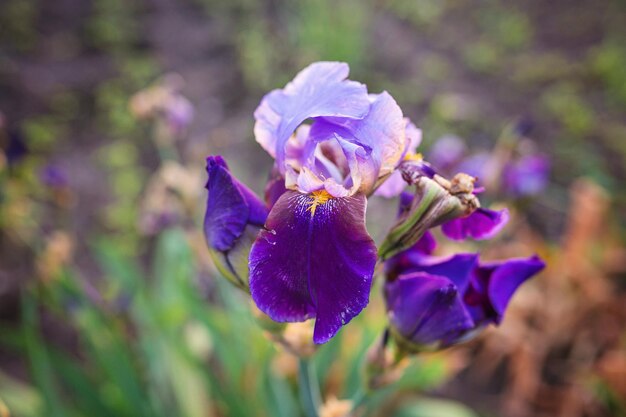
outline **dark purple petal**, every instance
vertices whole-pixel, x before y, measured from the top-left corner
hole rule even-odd
[[[281,195],[286,191],[285,184],[285,180],[278,169],[279,168],[274,167],[271,171],[270,176],[266,185],[264,195],[267,206],[271,208],[276,202]]]
[[[251,295],[257,306],[273,320],[281,322],[303,321],[316,316],[314,343],[324,343],[334,336],[341,326],[347,323],[367,305],[376,258],[376,248],[365,228],[366,198],[360,194],[345,198],[331,198],[326,202],[315,204],[313,196],[287,190],[278,200],[272,209],[266,223],[266,229],[260,232],[252,248],[249,259]]]
[[[225,162],[221,156],[209,156],[207,160],[207,170],[209,177],[206,187],[208,191],[208,197],[204,222],[204,232],[209,247],[219,251],[226,251],[232,248],[235,242],[242,234],[247,224],[262,225],[267,215],[267,210],[261,201],[248,189],[232,177]]]
[[[388,278],[392,280],[395,276],[418,272],[423,272],[434,275],[445,277],[455,284],[455,285],[462,294],[469,284],[472,273],[478,262],[478,254],[466,253],[468,254],[459,254],[443,257],[437,257],[426,255],[417,248],[414,247],[395,256],[388,261],[386,270]]]
[[[413,271],[416,266],[422,261],[425,255],[429,255],[433,253],[437,243],[433,235],[427,230],[417,243],[410,248],[397,254],[389,259],[384,263],[385,267],[385,274],[388,280],[393,280],[399,275]]]
[[[507,223],[509,219],[509,214],[507,209],[497,211],[481,208],[479,208],[468,216],[452,220],[447,222],[442,225],[442,231],[444,235],[453,240],[463,240],[469,237],[478,240],[490,239],[498,233]]]
[[[268,210],[264,202],[252,191],[246,186],[238,181],[236,178],[232,177],[233,182],[239,190],[249,208],[249,214],[247,223],[258,226],[263,226],[268,214]]]
[[[427,255],[431,255],[434,251],[437,245],[437,243],[433,235],[430,231],[426,231],[420,239],[410,250],[414,250],[423,254]]]
[[[434,343],[440,343],[449,344],[468,330],[474,327],[473,321],[465,309],[457,288],[452,281],[444,277],[433,275],[423,272],[419,272],[406,275],[402,275],[396,280],[385,284],[385,292],[388,311],[392,328],[408,341],[419,345],[430,345]]]
[[[481,264],[474,272],[471,286],[465,296],[465,300],[469,307],[473,306],[472,314],[477,321],[499,324],[511,298],[519,286],[545,267],[545,263],[536,256],[528,258],[519,258]]]

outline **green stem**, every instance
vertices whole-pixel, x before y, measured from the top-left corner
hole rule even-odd
[[[313,365],[309,359],[305,358],[299,358],[299,380],[300,400],[307,417],[318,417],[318,410],[321,404],[321,398],[318,380]]]

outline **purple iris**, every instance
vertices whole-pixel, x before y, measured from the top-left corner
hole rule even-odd
[[[490,323],[497,325],[501,322],[509,301],[519,286],[535,274],[543,269],[545,265],[537,256],[485,263],[480,263],[478,254],[458,254],[446,257],[434,257],[423,252],[418,245],[391,258],[386,266],[387,281],[385,285],[385,294],[392,333],[402,346],[409,350],[415,350],[445,347],[465,340]]]
[[[265,191],[266,205],[251,191],[232,176],[224,160],[218,156],[207,157],[208,196],[204,230],[211,255],[220,271],[241,289],[248,290],[260,310],[276,322],[297,322],[315,318],[314,343],[325,343],[367,306],[378,255],[377,249],[365,226],[367,198],[375,192],[388,197],[399,195],[408,183],[416,187],[417,201],[409,194],[401,194],[401,217],[381,246],[381,259],[391,258],[386,264],[386,293],[393,329],[407,340],[422,344],[451,343],[466,332],[490,322],[498,322],[515,288],[531,275],[523,268],[542,263],[537,259],[510,261],[505,263],[480,265],[476,254],[461,254],[445,259],[431,257],[437,243],[427,229],[441,224],[443,233],[454,239],[486,239],[497,233],[508,220],[508,212],[482,209],[474,192],[474,178],[460,173],[449,181],[439,175],[414,152],[421,139],[421,132],[403,114],[396,102],[387,92],[370,95],[364,85],[347,79],[349,70],[346,63],[318,62],[304,69],[287,85],[266,95],[256,110],[254,132],[257,141],[275,160]],[[504,273],[513,280],[499,278]]]
[[[254,239],[267,218],[268,210],[262,201],[249,189],[232,176],[224,159],[220,156],[208,156],[207,165],[208,180],[206,186],[208,193],[208,197],[204,222],[204,232],[206,241],[215,262],[220,271],[235,284],[243,289],[247,288],[247,262],[249,247],[245,242]]]
[[[265,193],[269,200],[275,201],[263,230],[259,234],[250,252],[250,293],[258,307],[275,321],[284,322],[302,321],[315,317],[314,342],[325,343],[367,305],[376,259],[376,248],[365,227],[366,198],[393,173],[411,145],[419,143],[419,131],[405,118],[396,102],[387,92],[369,95],[365,85],[347,79],[349,68],[346,63],[320,62],[303,69],[285,88],[272,91],[264,97],[255,113],[255,137],[264,149],[275,158],[275,171]],[[287,191],[282,193],[281,181]]]

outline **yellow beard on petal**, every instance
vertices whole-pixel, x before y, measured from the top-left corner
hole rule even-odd
[[[419,161],[423,160],[423,157],[421,153],[412,153],[410,152],[406,154],[404,158],[405,161]]]
[[[310,197],[309,206],[307,210],[310,212],[312,217],[314,216],[316,209],[318,205],[322,205],[324,204],[333,197],[325,190],[318,190],[313,192],[308,196]]]

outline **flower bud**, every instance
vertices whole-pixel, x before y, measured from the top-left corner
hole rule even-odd
[[[436,174],[430,178],[423,174],[423,166],[417,167],[413,164],[405,163],[401,167],[405,179],[416,187],[415,195],[409,207],[401,213],[399,220],[389,233],[379,250],[379,256],[384,260],[414,245],[424,234],[430,228],[435,227],[453,219],[469,215],[481,205],[473,192],[474,178],[464,173],[457,174],[450,182]]]
[[[264,204],[254,193],[232,176],[223,158],[219,156],[209,156],[207,160],[207,170],[209,177],[206,187],[208,191],[208,195],[204,225],[204,231],[209,251],[217,269],[229,280],[235,285],[248,292],[248,256],[252,245],[260,229],[266,220],[268,211]]]

